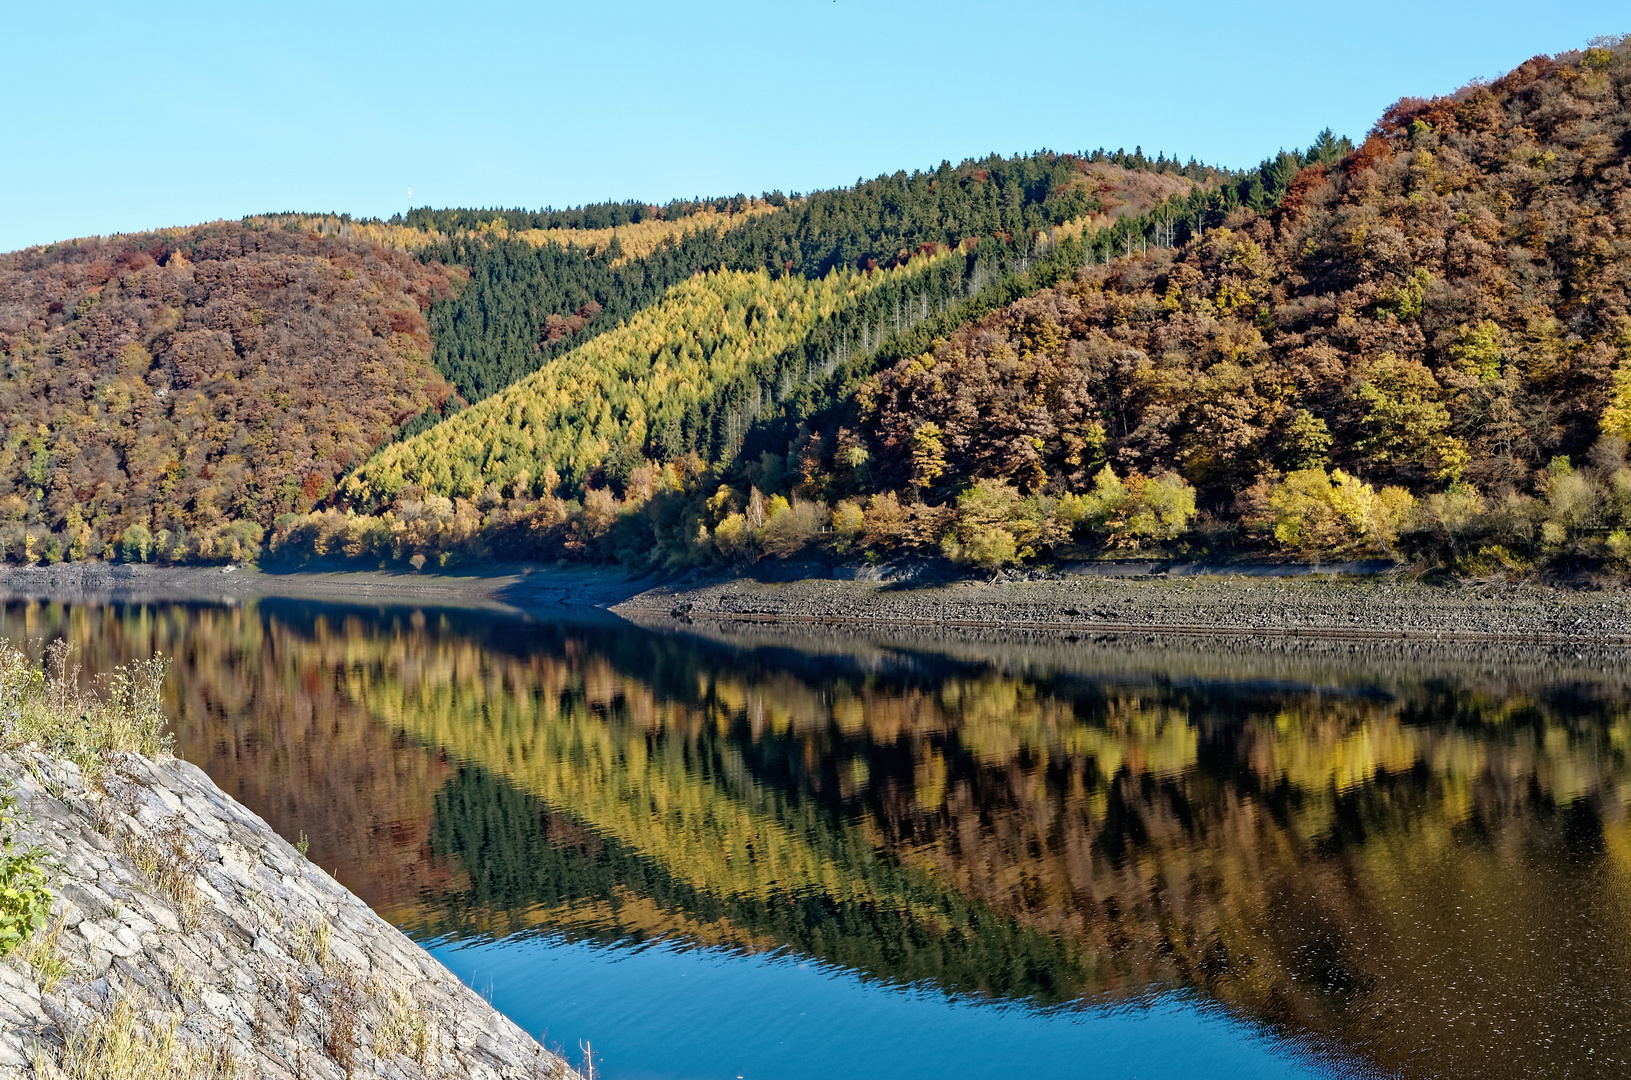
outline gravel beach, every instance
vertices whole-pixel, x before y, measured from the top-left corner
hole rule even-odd
[[[1028,629],[1092,632],[1158,631],[1169,634],[1298,635],[1361,638],[1426,638],[1473,641],[1592,641],[1631,644],[1631,590],[1586,590],[1527,584],[1430,584],[1403,576],[1270,578],[1241,576],[1147,577],[1083,577],[1032,580],[962,581],[918,587],[881,582],[818,580],[763,582],[740,578],[699,584],[682,583],[650,588],[611,608],[629,617],[661,615],[688,620],[764,621]]]

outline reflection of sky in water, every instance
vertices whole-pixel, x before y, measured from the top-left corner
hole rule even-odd
[[[573,1062],[580,1061],[579,1042],[590,1041],[606,1080],[829,1080],[834,1077],[924,1080],[1009,1076],[1038,1080],[1071,1077],[1271,1080],[1328,1075],[1297,1057],[1292,1049],[1228,1017],[1171,996],[1144,1008],[1051,1012],[949,1000],[939,993],[893,989],[796,958],[768,955],[744,956],[716,949],[610,949],[545,938],[524,938],[493,944],[442,943],[431,947],[436,957],[530,1032],[562,1047]]]

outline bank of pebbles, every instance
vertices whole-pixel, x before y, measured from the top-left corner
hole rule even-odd
[[[823,580],[768,582],[740,579],[653,589],[613,609],[630,614],[662,614],[684,619],[876,624],[1055,630],[1098,633],[1173,633],[1331,636],[1357,638],[1421,638],[1475,641],[1593,642],[1631,645],[1631,591],[1498,583],[1436,585],[1404,577],[1337,578],[1191,577],[1106,578],[1086,576],[958,582],[918,587],[909,583]]]
[[[53,1076],[69,1039],[85,1040],[122,1008],[150,1032],[175,1027],[177,1043],[194,1048],[194,1072],[243,1078],[454,1077],[464,1080],[576,1077],[575,1073],[218,787],[201,770],[183,761],[124,757],[109,778],[87,784],[74,764],[25,748],[0,755],[0,773],[12,791],[18,846],[40,845],[49,853],[55,902],[51,924],[39,939],[66,968],[54,983],[16,953],[0,962],[0,1076]]]

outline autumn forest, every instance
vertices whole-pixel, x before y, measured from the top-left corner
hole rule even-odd
[[[1388,559],[1458,575],[1631,574],[1631,39],[1614,37],[1433,99],[1401,98],[1359,139],[1329,132],[1242,171],[1126,150],[996,156],[858,181],[853,188],[543,210],[422,209],[386,221],[295,213],[55,244],[0,255],[0,559],[31,564],[79,560],[435,567],[482,559],[573,560],[664,570],[796,558],[876,561],[925,556],[979,569],[1137,554],[1192,558]]]

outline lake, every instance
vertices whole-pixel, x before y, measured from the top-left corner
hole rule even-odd
[[[17,642],[69,638],[90,675],[157,651],[172,659],[167,695],[179,752],[276,828],[518,1022],[609,1080],[856,1077],[1446,1077],[1621,1076],[1631,1072],[1631,675],[1622,652],[1228,639],[1077,638],[633,625],[608,615],[560,616],[266,600],[240,605],[7,602],[0,634]]]

